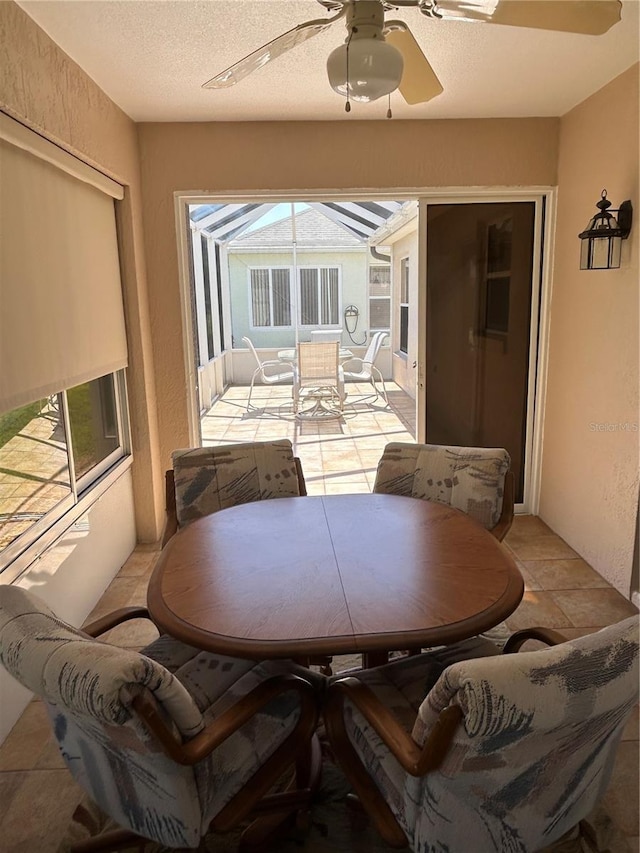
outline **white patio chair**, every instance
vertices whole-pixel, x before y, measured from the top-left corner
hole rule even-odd
[[[294,411],[298,416],[313,417],[336,417],[342,413],[346,394],[344,388],[344,374],[339,362],[339,342],[300,342],[297,347],[297,360],[295,371],[293,389]],[[302,396],[316,400],[314,405],[302,412],[299,411]]]
[[[252,376],[248,401],[247,402],[247,411],[250,409],[251,399],[254,383],[257,377],[265,384],[269,385],[279,383],[293,381],[294,375],[293,365],[291,363],[278,360],[271,360],[261,361],[253,344],[248,337],[243,337],[242,340],[251,351],[255,359],[257,366]]]
[[[374,364],[384,339],[389,334],[385,330],[373,334],[363,358],[354,357],[343,363],[344,376],[345,380],[368,382],[372,384],[376,397],[382,396],[385,403],[389,403],[382,373]],[[380,394],[376,385],[376,379],[381,383],[382,393]]]

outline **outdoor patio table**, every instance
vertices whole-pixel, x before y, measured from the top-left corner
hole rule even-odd
[[[286,349],[278,352],[277,355],[278,360],[284,361],[295,362],[297,358],[297,354],[295,349]],[[339,347],[339,361],[345,361],[353,358],[353,352],[347,348]]]
[[[155,622],[167,633],[195,647],[235,656],[255,659],[362,653],[367,665],[384,659],[386,651],[446,644],[464,639],[493,627],[515,610],[524,593],[523,579],[507,550],[472,518],[446,505],[393,495],[351,494],[265,500],[229,508],[195,521],[177,533],[162,551],[148,588],[148,607]]]

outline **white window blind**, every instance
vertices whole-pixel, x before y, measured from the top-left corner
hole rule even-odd
[[[113,197],[122,197],[122,187],[3,115],[0,125],[0,413],[117,370],[127,365],[127,353]]]

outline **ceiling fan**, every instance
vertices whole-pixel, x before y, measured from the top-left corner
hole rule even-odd
[[[371,102],[398,89],[408,104],[424,103],[441,94],[443,87],[406,23],[400,20],[385,20],[385,12],[402,7],[416,7],[420,13],[432,19],[498,24],[592,35],[599,35],[608,31],[621,17],[621,0],[316,0],[334,16],[302,23],[262,46],[206,82],[203,88],[226,88],[234,85],[264,65],[344,19],[347,31],[346,41],[328,56],[327,69],[330,84],[334,90],[347,98],[347,110],[351,109],[348,100]]]

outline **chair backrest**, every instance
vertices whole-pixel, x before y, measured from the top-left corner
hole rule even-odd
[[[202,715],[184,686],[162,665],[135,651],[120,649],[96,640],[58,619],[44,602],[27,590],[9,584],[0,586],[0,662],[20,683],[43,699],[64,759],[76,780],[89,795],[117,823],[172,847],[197,846],[202,820],[200,801],[194,767],[181,766],[167,756],[131,708],[137,694],[148,691],[161,713],[178,734],[188,739],[205,727]]]
[[[389,333],[385,331],[374,332],[371,338],[363,359],[364,364],[373,364],[377,357],[383,341],[388,334]]]
[[[499,448],[465,447],[393,442],[387,444],[378,465],[373,491],[379,493],[404,495],[451,505],[474,518],[488,530],[494,528],[502,517],[505,477],[510,467],[510,457],[506,450]]]
[[[262,368],[262,362],[251,340],[247,337],[243,337],[242,340],[247,346],[253,355],[256,362],[258,368]]]
[[[340,343],[342,339],[342,330],[314,330],[310,332],[311,342],[336,342]]]
[[[545,650],[461,661],[446,668],[420,707],[412,737],[422,745],[442,710],[455,703],[464,713],[441,765],[421,778],[409,778],[404,802],[411,803],[415,820],[411,847],[417,850],[467,850],[472,837],[474,850],[495,850],[525,853],[546,847],[567,832],[591,811],[606,789],[624,724],[638,700],[638,617],[632,617],[602,630]]]
[[[172,453],[175,496],[175,508],[178,525],[182,527],[197,519],[225,508],[252,501],[288,497],[297,497],[306,493],[300,467],[294,457],[291,441],[285,439],[274,442],[251,442],[222,446],[177,450]]]
[[[339,375],[339,342],[299,342],[297,346],[297,362],[298,380],[300,387],[310,386],[319,387],[337,384]]]

